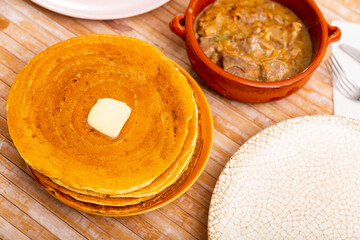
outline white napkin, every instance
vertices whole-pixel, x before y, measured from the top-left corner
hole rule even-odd
[[[348,79],[356,83],[360,86],[360,63],[355,60],[338,47],[341,43],[345,43],[350,45],[360,50],[360,24],[343,21],[334,20],[331,24],[339,27],[342,33],[340,41],[331,44],[332,52],[333,54],[339,62],[346,74]],[[353,101],[348,99],[341,94],[334,86],[333,88],[334,110],[334,115],[338,115],[360,119],[360,102]]]

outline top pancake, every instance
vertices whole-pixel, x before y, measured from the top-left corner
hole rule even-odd
[[[79,189],[86,189],[107,194],[121,194],[137,190],[148,185],[168,168],[178,156],[182,148],[187,134],[189,122],[195,110],[195,104],[192,94],[192,90],[184,76],[165,57],[159,50],[140,40],[123,36],[109,35],[87,35],[70,39],[56,44],[34,57],[30,62],[18,75],[9,93],[7,104],[7,114],[9,131],[15,145],[27,164],[44,175],[58,180],[65,185]],[[129,119],[117,138],[112,139],[90,128],[86,120],[89,111],[99,98],[111,98],[125,102],[133,109]]]

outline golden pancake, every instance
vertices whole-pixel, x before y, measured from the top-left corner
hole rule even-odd
[[[148,197],[156,194],[160,192],[175,182],[179,178],[186,168],[192,158],[193,154],[195,150],[196,141],[198,134],[198,111],[196,110],[191,120],[190,120],[188,133],[185,142],[181,151],[178,157],[170,167],[150,184],[147,186],[136,191],[118,195],[106,195],[91,191],[72,188],[65,186],[64,187],[71,191],[83,194],[100,198],[104,198],[108,196],[114,198],[124,197],[129,198],[133,198]],[[58,184],[56,180],[52,179],[54,183]]]
[[[192,96],[192,90],[186,79],[160,51],[143,41],[127,37],[112,35],[88,35],[70,39],[56,44],[33,58],[30,62],[18,75],[10,91],[7,102],[7,114],[9,131],[15,145],[27,164],[37,171],[54,180],[60,185],[76,189],[92,191],[101,194],[117,195],[136,191],[149,185],[168,169],[176,160],[181,152],[187,135],[189,124],[196,106]],[[120,135],[114,139],[105,136],[89,127],[86,120],[89,111],[99,98],[111,98],[125,102],[132,108],[132,112]]]

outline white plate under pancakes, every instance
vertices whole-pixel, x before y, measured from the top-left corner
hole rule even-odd
[[[208,239],[360,239],[360,121],[346,118],[328,115],[297,117],[267,128],[247,141],[232,157],[223,170],[215,187],[210,206],[208,222]]]

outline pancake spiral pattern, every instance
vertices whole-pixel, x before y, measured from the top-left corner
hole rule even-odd
[[[37,55],[19,73],[10,91],[7,102],[7,114],[9,131],[15,145],[28,165],[47,186],[74,197],[81,201],[104,205],[118,206],[136,204],[158,194],[173,183],[186,171],[195,151],[195,147],[198,136],[198,111],[193,91],[186,78],[158,49],[140,40],[123,36],[94,34],[72,38],[54,45]],[[110,138],[91,128],[87,123],[87,117],[91,108],[99,98],[110,98],[125,102],[132,108],[132,113],[117,138]],[[119,200],[114,204],[111,198]]]

